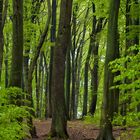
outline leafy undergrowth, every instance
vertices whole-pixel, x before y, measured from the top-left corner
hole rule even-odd
[[[23,96],[26,94],[21,91],[23,90],[15,87],[9,87],[11,88],[4,89],[0,89],[0,140],[17,140],[22,139],[27,136],[28,136],[28,132],[29,128],[27,124],[28,117],[30,117],[30,114],[28,110],[32,109],[28,107],[22,105],[24,101],[25,104],[25,100],[21,100],[22,96]]]
[[[87,124],[83,121],[79,120],[74,120],[76,121],[70,121],[68,122],[68,126],[69,140],[95,140],[99,133],[99,127],[96,125],[91,124]],[[49,133],[51,125],[51,119],[47,119],[49,120],[45,120],[39,121],[41,120],[35,120],[34,123],[36,127],[37,131],[38,138],[34,138],[33,140],[47,140],[46,138],[48,133]],[[113,131],[114,136],[116,140],[134,140],[131,135],[131,130],[130,128],[126,130],[122,129],[124,128],[119,127],[115,127]],[[53,140],[52,138],[51,140]]]

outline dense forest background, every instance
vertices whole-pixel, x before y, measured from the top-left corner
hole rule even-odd
[[[47,139],[55,138],[68,139],[69,135],[67,131],[67,121],[79,119],[85,122],[94,124],[100,127],[99,134],[96,140],[113,140],[113,126],[118,126],[126,130],[126,135],[130,135],[135,140],[140,138],[140,62],[140,1],[138,0],[86,0],[4,0],[0,0],[0,140],[15,140],[31,137],[37,137],[36,128],[34,125],[34,119],[45,119],[52,118],[50,132]],[[129,127],[129,133],[127,130]]]

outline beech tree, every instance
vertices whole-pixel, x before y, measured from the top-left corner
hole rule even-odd
[[[67,49],[68,49],[67,44],[70,40],[70,28],[72,5],[72,0],[61,0],[60,11],[60,15],[58,31],[56,42],[56,46],[54,48],[53,66],[52,77],[52,118],[51,132],[50,132],[52,137],[57,137],[64,138],[64,139],[68,138],[67,127],[67,121],[66,110],[64,92],[64,83],[65,69],[65,65]]]
[[[140,39],[139,35],[140,31],[140,11],[140,0],[127,0],[123,1],[117,0],[104,0],[100,1],[96,0],[74,0],[63,0],[59,1],[55,0],[10,0],[0,0],[0,115],[0,138],[6,139],[12,133],[13,139],[21,137],[26,139],[26,134],[31,137],[40,137],[38,130],[39,125],[45,124],[47,129],[51,123],[50,136],[53,139],[68,139],[69,135],[73,139],[92,139],[85,135],[76,135],[77,132],[73,131],[71,136],[71,129],[78,129],[78,133],[82,131],[88,130],[83,122],[95,124],[100,124],[99,134],[96,140],[112,140],[117,137],[112,132],[114,124],[122,127],[127,128],[128,124],[133,127],[131,128],[134,139],[139,139],[139,125],[140,107],[139,90],[140,81],[139,77],[140,73],[140,65],[139,61],[140,55]],[[7,121],[7,114],[12,118],[16,118],[20,114],[19,119],[13,119],[16,121]],[[22,114],[18,109],[25,109],[23,114],[27,114],[22,122]],[[9,126],[10,123],[12,129],[8,129],[2,126]],[[9,105],[14,99],[14,105],[10,106]],[[80,128],[71,124],[80,125]],[[20,131],[13,132],[15,129]],[[93,127],[93,136],[95,131]],[[40,129],[45,130],[42,126]],[[3,135],[4,132],[9,134]],[[67,127],[67,119],[69,121]],[[22,127],[22,123],[26,124]],[[10,89],[6,87],[11,86]],[[18,95],[14,97],[11,95]],[[9,112],[14,115],[11,116]],[[16,128],[15,123],[18,124]],[[4,61],[5,65],[2,65]],[[15,109],[17,107],[17,113]]]
[[[48,92],[49,90],[48,99],[48,108],[47,106],[48,110],[48,116],[51,117],[52,115],[52,107],[51,102],[52,88],[51,90],[52,84],[52,75],[53,61],[54,50],[54,46],[51,46],[50,55],[50,60],[49,64],[50,62],[49,67],[49,81],[48,90],[49,88]],[[52,0],[52,14],[51,29],[51,42],[54,43],[55,43],[56,39],[56,8],[57,10],[56,4],[56,0]]]
[[[109,89],[115,84],[113,83],[114,75],[109,68],[109,62],[110,62],[116,59],[116,52],[118,52],[118,17],[120,2],[120,0],[111,0],[110,3],[109,17],[108,24],[107,44],[106,53],[105,63],[104,78],[104,82],[103,99],[102,111],[101,118],[101,122],[100,133],[97,139],[98,140],[113,140],[112,127],[111,121],[112,115],[112,110],[113,102],[110,100],[113,100],[113,94],[114,94],[112,89]]]
[[[33,73],[35,69],[36,63],[37,65],[37,60],[39,56],[40,52],[46,37],[47,37],[49,29],[50,22],[51,18],[51,7],[50,0],[47,0],[48,12],[48,16],[45,26],[43,33],[42,33],[38,44],[35,51],[34,57],[30,60],[31,62],[29,66],[28,77],[28,85],[27,89],[28,95],[28,100],[30,101],[30,105],[28,106],[33,107],[33,103],[32,92],[32,87]],[[35,128],[33,125],[32,119],[31,117],[29,123],[31,127],[31,128],[30,132],[32,136],[32,137],[36,137],[36,133]],[[33,111],[31,111],[31,114],[34,115]]]
[[[7,14],[8,2],[8,0],[2,1],[4,0],[0,0],[0,83],[1,81],[2,68],[3,60],[4,46],[4,38],[3,31],[4,27]]]
[[[0,0],[0,82],[1,80],[1,76],[2,68],[3,54],[3,36],[2,38],[3,34],[3,33],[2,29],[3,31],[2,26],[2,18],[3,4],[3,0]]]
[[[13,39],[12,56],[12,61],[11,66],[10,81],[9,86],[15,86],[21,88],[22,86],[22,78],[23,62],[23,0],[17,1],[19,0],[13,0],[13,22],[12,20],[13,24]]]

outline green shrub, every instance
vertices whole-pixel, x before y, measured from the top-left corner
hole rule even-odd
[[[23,106],[24,102],[23,98],[24,94],[21,89],[13,87],[12,88],[2,89],[0,91],[0,140],[18,140],[24,138],[28,135],[28,132],[29,128],[26,122],[27,122],[27,119],[30,115],[29,111],[28,113],[29,108],[25,106]],[[19,103],[21,103],[20,107],[19,104]]]
[[[118,83],[120,83],[115,86],[111,88],[119,88],[120,92],[120,109],[122,105],[123,104],[125,103],[127,109],[126,111],[126,115],[124,116],[117,114],[116,115],[113,122],[114,124],[123,125],[125,124],[123,123],[125,120],[126,126],[124,127],[130,127],[135,129],[132,129],[132,134],[135,138],[134,139],[140,138],[140,111],[138,110],[138,106],[140,106],[140,77],[139,79],[140,73],[140,50],[139,52],[140,48],[139,44],[134,46],[131,46],[127,51],[127,56],[122,57],[110,63],[110,67],[112,70],[112,72],[118,72],[119,70],[120,74],[119,75],[115,77],[114,82]],[[137,52],[136,54],[133,52]]]

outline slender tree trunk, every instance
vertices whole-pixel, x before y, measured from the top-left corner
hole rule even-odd
[[[4,45],[4,38],[3,31],[6,19],[7,15],[8,4],[8,0],[2,1],[4,0],[0,0],[0,83],[1,81],[2,69],[3,59]]]
[[[36,90],[36,116],[38,119],[39,115],[39,96],[40,90],[39,92],[40,87],[39,89],[40,85],[39,87],[40,82],[39,84],[39,80],[38,76],[39,78],[38,74],[39,76],[38,71],[38,65],[36,65],[35,70],[35,76]]]
[[[44,72],[43,59],[43,52],[41,52],[40,57],[40,68],[41,72],[40,75],[41,73],[40,77],[41,75],[40,82],[40,106],[39,117],[42,118],[43,106],[43,100],[44,102],[43,97],[43,95],[44,91],[43,93],[44,87]]]
[[[83,109],[82,116],[86,116],[87,114],[87,110],[88,96],[88,79],[89,65],[90,58],[92,50],[92,46],[90,44],[88,51],[88,53],[86,59],[84,71],[84,90],[83,105]]]
[[[29,95],[28,96],[28,100],[30,101],[30,105],[28,106],[33,107],[32,91],[32,85],[33,75],[34,69],[36,65],[38,57],[39,57],[40,51],[42,47],[46,37],[47,37],[49,29],[49,27],[51,16],[51,11],[50,6],[51,8],[50,0],[47,0],[48,10],[48,18],[46,22],[45,28],[41,36],[35,52],[34,56],[31,60],[30,67],[29,65],[28,80],[28,88],[27,90]],[[35,127],[33,125],[32,118],[30,118],[29,123],[31,128],[30,133],[32,137],[36,137]],[[32,115],[34,115],[33,111],[32,113],[31,111]]]
[[[7,37],[6,41],[7,40],[5,47],[6,52],[5,57],[5,88],[9,87],[8,86],[9,75],[8,72],[8,60],[9,56],[8,58],[9,52],[9,47],[8,49],[9,45],[9,38],[8,40],[9,36],[8,34],[6,35]]]
[[[71,38],[71,34],[70,36],[69,43],[69,47],[67,51],[66,62],[66,90],[65,88],[66,94],[66,105],[67,119],[70,120],[70,96],[71,82],[71,62],[70,53],[70,49],[72,45]],[[71,33],[71,28],[69,32]]]
[[[3,56],[3,33],[2,22],[2,18],[3,4],[3,0],[0,0],[0,83],[1,81],[1,76],[2,70]]]
[[[76,94],[76,73],[75,58],[76,43],[76,28],[77,14],[78,7],[77,2],[76,4],[73,11],[73,21],[72,19],[73,27],[72,32],[73,38],[73,42],[71,50],[72,56],[72,89],[71,93],[72,91],[71,96],[71,106],[70,117],[71,119],[75,119],[76,118],[76,114],[74,113],[76,113],[75,108],[75,102],[76,98],[75,100]]]
[[[50,58],[49,71],[49,88],[48,86],[49,91],[48,102],[48,116],[51,117],[52,115],[52,110],[51,99],[52,91],[51,87],[52,83],[52,75],[53,61],[54,50],[54,46],[51,46],[50,54]],[[55,43],[56,39],[56,10],[57,8],[56,3],[57,5],[56,0],[52,0],[52,14],[51,29],[51,42],[54,43]]]
[[[134,44],[139,45],[140,45],[140,37],[139,36],[140,32],[139,30],[138,34],[134,39]],[[138,17],[134,19],[134,23],[132,24],[136,25],[139,25],[140,27],[140,17]],[[136,5],[140,5],[140,1],[136,0],[134,0]],[[137,111],[140,112],[140,102],[137,106]],[[139,52],[137,51],[133,53],[137,54]],[[138,78],[137,77],[137,79],[138,79]]]
[[[88,53],[86,59],[84,71],[84,90],[83,105],[83,109],[82,116],[86,116],[87,114],[87,110],[88,96],[88,79],[89,65],[90,58],[92,50],[92,46],[90,44],[88,51]],[[89,11],[89,7],[87,10],[86,16],[87,18]]]
[[[112,128],[111,119],[111,106],[114,104],[110,104],[113,102],[111,102],[112,98],[111,94],[113,94],[113,90],[110,89],[111,86],[113,86],[113,82],[114,76],[110,69],[109,68],[109,62],[114,60],[116,56],[115,57],[116,49],[117,47],[118,49],[118,16],[119,10],[120,0],[111,0],[110,3],[109,19],[108,24],[107,44],[106,55],[105,63],[104,78],[104,86],[103,103],[102,108],[101,121],[100,132],[98,137],[97,140],[113,140]]]
[[[42,70],[42,51],[40,54],[40,58],[39,56],[40,60],[39,58],[38,70],[37,81],[37,86],[38,84],[37,89],[38,87],[37,91],[39,91],[35,94],[37,94],[37,100],[38,112],[38,116],[36,117],[40,117],[41,111],[40,103],[41,101],[41,80],[42,76],[41,78]]]
[[[28,80],[28,74],[29,68],[28,67],[29,61],[29,57],[30,49],[28,49],[30,48],[26,49],[24,53],[25,53],[24,60],[24,66],[23,64],[24,68],[24,91],[27,92]],[[30,43],[29,40],[28,43]],[[29,45],[29,47],[30,47],[30,46]]]
[[[95,53],[94,51],[94,59],[93,70],[91,70],[91,86],[92,98],[89,110],[89,113],[92,115],[96,114],[95,113],[97,103],[97,99],[98,85],[98,51],[99,45],[97,42],[94,49]]]
[[[96,28],[97,22],[95,14],[93,17],[92,26],[92,33],[90,37],[90,46],[92,46],[92,52],[94,57],[94,61],[93,68],[91,71],[91,90],[93,95],[92,96],[91,104],[90,105],[89,112],[92,116],[95,113],[97,98],[98,80],[98,49],[99,45],[100,44],[96,43]],[[94,14],[95,12],[95,5],[96,4],[92,3],[92,10]]]
[[[99,55],[98,57],[99,44],[99,40],[97,38],[98,33],[100,33],[103,27],[103,22],[104,18],[99,18],[97,21],[95,14],[93,17],[92,29],[92,33],[90,39],[90,44],[92,47],[92,53],[94,60],[93,64],[93,68],[91,70],[91,86],[92,98],[91,103],[89,109],[89,113],[92,115],[94,115],[96,108],[97,101],[98,85],[98,59]],[[96,10],[95,8],[95,4],[93,3],[92,3],[92,9],[94,14]]]
[[[67,43],[69,42],[70,36],[69,28],[70,28],[72,5],[72,0],[61,0],[60,11],[60,16],[59,23],[58,34],[56,43],[56,47],[54,49],[53,71],[52,75],[53,79],[52,84],[52,116],[51,135],[52,137],[56,137],[66,139],[68,138],[67,129],[67,121],[66,110],[64,92],[64,83],[65,69],[65,65],[67,49]]]
[[[45,119],[49,118],[48,117],[48,87],[49,73],[48,65],[46,59],[47,52],[45,56],[45,54],[43,51],[44,66],[44,73],[45,77],[44,75],[45,80],[44,84],[46,85],[44,85],[45,91]]]

